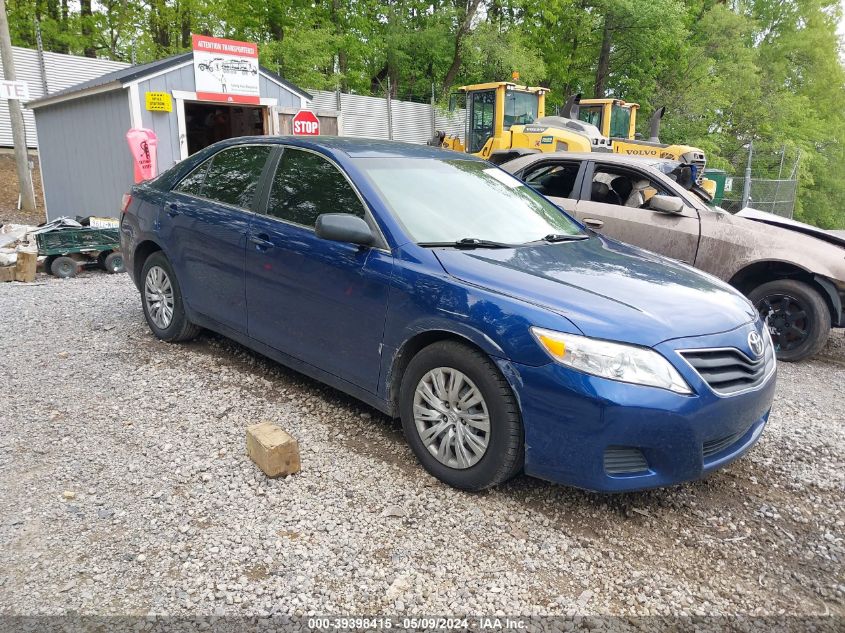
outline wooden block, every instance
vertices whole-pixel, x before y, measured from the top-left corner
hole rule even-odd
[[[300,455],[297,441],[281,428],[269,422],[258,423],[247,428],[247,450],[250,457],[268,477],[275,477],[296,473],[300,471]]]
[[[36,276],[37,256],[36,251],[18,249],[16,266],[15,279],[21,282],[33,282]]]
[[[16,266],[12,265],[8,266],[0,267],[0,282],[4,282],[13,281],[15,277]]]

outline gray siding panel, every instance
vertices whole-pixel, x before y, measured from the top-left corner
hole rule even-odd
[[[46,197],[48,218],[95,215],[118,217],[122,193],[127,192],[133,181],[133,167],[125,136],[130,126],[130,114],[127,90],[119,89],[114,91],[68,101],[35,110],[36,120],[42,140],[39,153]]]
[[[174,102],[174,112],[170,113],[152,112],[146,110],[145,101],[147,92],[166,92],[171,94],[175,90],[193,92],[195,88],[192,64],[181,68],[177,68],[165,73],[138,83],[138,96],[140,103],[142,126],[152,130],[156,133],[158,140],[158,150],[157,159],[160,172],[168,168],[180,160],[177,116]]]
[[[48,90],[52,93],[82,82],[128,66],[127,63],[46,52],[44,54]],[[28,83],[31,101],[45,96],[37,51],[20,47],[13,47],[13,51],[17,78]],[[7,100],[0,100],[0,147],[11,147],[13,144]],[[23,112],[28,146],[34,148],[38,146],[33,112],[25,108]],[[0,78],[4,77],[0,66]]]

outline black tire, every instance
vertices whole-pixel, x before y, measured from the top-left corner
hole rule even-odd
[[[52,274],[51,265],[55,261],[56,257],[55,255],[51,255],[46,257],[43,263],[43,271],[48,274]]]
[[[124,260],[122,253],[116,251],[108,254],[105,258],[103,263],[103,267],[109,274],[117,274],[126,272]]]
[[[70,257],[64,256],[58,256],[50,263],[50,271],[55,277],[62,278],[72,278],[76,276],[78,271],[78,262]]]
[[[435,477],[455,488],[472,491],[478,491],[505,482],[521,470],[524,459],[524,437],[519,408],[511,388],[495,364],[479,350],[455,341],[442,341],[426,347],[413,357],[403,375],[399,396],[400,414],[406,439],[424,468]],[[474,383],[484,400],[489,418],[489,436],[486,450],[476,463],[466,468],[451,467],[438,460],[425,445],[417,428],[414,416],[414,402],[415,392],[423,377],[435,368],[448,368],[457,370]]]
[[[146,259],[142,268],[141,281],[141,296],[142,306],[147,323],[154,335],[161,340],[168,342],[181,342],[190,340],[196,337],[202,329],[189,321],[184,308],[184,304],[178,280],[166,256],[160,251],[155,251]],[[158,326],[151,315],[146,295],[146,289],[148,277],[154,268],[163,269],[172,287],[173,312],[172,317],[165,327]]]
[[[779,360],[789,362],[798,361],[816,354],[821,350],[827,340],[831,327],[831,314],[823,297],[810,284],[790,279],[780,279],[763,284],[753,289],[748,296],[768,324]]]

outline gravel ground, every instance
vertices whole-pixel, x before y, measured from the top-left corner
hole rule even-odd
[[[351,399],[210,333],[187,345],[156,342],[143,320],[138,294],[128,277],[91,272],[67,282],[39,276],[40,285],[0,284],[3,326],[0,330],[0,522],[0,615],[59,614],[428,614],[617,614],[622,615],[845,614],[845,494],[845,385],[845,338],[836,333],[820,358],[802,364],[781,364],[775,411],[760,443],[748,456],[704,481],[661,490],[612,496],[596,495],[523,477],[483,494],[466,494],[441,485],[417,466],[397,423]],[[266,480],[245,455],[245,426],[263,420],[275,421],[300,440],[303,473],[280,480]]]

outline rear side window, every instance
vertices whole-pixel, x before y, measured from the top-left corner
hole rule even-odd
[[[223,203],[244,208],[250,208],[256,188],[266,161],[272,149],[270,145],[233,146],[218,153],[181,181],[175,189],[180,192],[199,196]]]
[[[271,151],[271,147],[266,145],[260,146],[236,146],[222,151],[214,156],[210,167],[206,175],[201,195],[209,199],[232,205],[247,208],[251,206],[252,200],[265,163]]]
[[[212,159],[210,159],[203,162],[200,166],[195,169],[187,176],[183,178],[175,188],[176,191],[192,195],[200,196],[202,192],[202,187],[206,173]]]
[[[301,225],[313,227],[318,216],[325,213],[348,213],[364,218],[365,211],[361,201],[345,177],[332,163],[315,153],[287,148],[284,152],[273,181],[267,209],[268,215]]]

